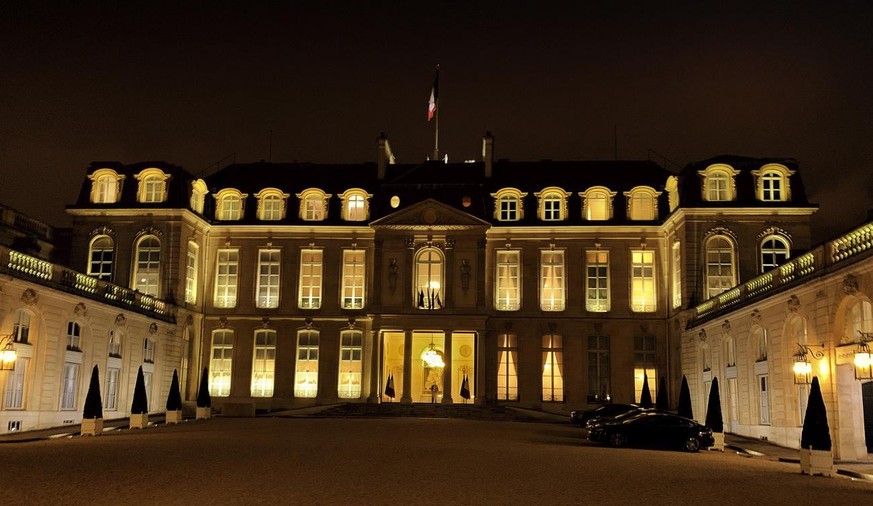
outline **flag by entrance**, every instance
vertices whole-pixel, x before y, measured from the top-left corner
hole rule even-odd
[[[439,96],[439,68],[437,68],[436,74],[428,103],[427,116],[427,122],[431,121],[434,117],[436,113],[438,104]]]
[[[470,393],[468,376],[465,373],[464,375],[461,386],[460,392],[460,396],[465,399],[470,400]]]
[[[388,378],[386,382],[385,392],[384,392],[386,396],[392,399],[395,398],[395,391],[393,374],[389,374]]]

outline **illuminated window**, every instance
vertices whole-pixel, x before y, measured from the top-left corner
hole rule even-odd
[[[282,219],[282,211],[283,203],[280,196],[271,194],[263,197],[259,202],[260,207],[259,210],[259,219],[265,221],[274,221]]]
[[[559,221],[565,219],[566,213],[566,200],[568,195],[563,189],[557,188],[548,188],[534,194],[539,203],[539,215],[541,220],[546,221]]]
[[[104,281],[112,282],[114,252],[114,242],[111,237],[104,235],[94,237],[90,244],[88,275]]]
[[[609,255],[608,251],[595,250],[586,252],[586,310],[593,312],[606,312],[610,310],[609,277]]]
[[[542,383],[542,400],[545,402],[562,402],[564,399],[563,388],[563,364],[562,337],[557,335],[544,335],[542,341],[543,366]]]
[[[134,176],[139,182],[137,197],[138,202],[145,203],[158,203],[166,201],[167,194],[166,183],[170,176],[159,169],[155,168],[150,168],[142,171]]]
[[[90,199],[92,203],[118,203],[121,192],[121,183],[124,176],[117,174],[113,169],[99,169],[89,176],[92,181],[91,197]]]
[[[706,242],[705,248],[706,260],[706,298],[712,298],[729,289],[736,284],[736,279],[734,263],[734,250],[732,242],[726,237],[717,235],[709,238]]]
[[[655,274],[654,251],[648,250],[631,250],[631,310],[635,312],[654,312],[656,308]]]
[[[514,311],[520,309],[520,252],[516,250],[500,250],[495,254],[497,255],[496,268],[497,269],[496,278],[495,309],[503,311]]]
[[[210,395],[218,397],[225,397],[230,394],[234,332],[229,329],[219,329],[212,332],[212,342],[210,358],[209,377],[210,375],[209,388]]]
[[[563,311],[565,308],[565,296],[564,283],[565,279],[564,268],[564,251],[544,250],[540,254],[541,260],[541,277],[540,306],[543,311]]]
[[[81,346],[81,329],[79,324],[71,321],[67,323],[66,344],[66,349],[72,351],[81,351],[80,344]]]
[[[651,336],[634,336],[634,364],[635,395],[634,399],[639,403],[645,386],[647,386],[652,400],[656,399],[657,379],[655,364],[656,364],[656,348],[655,337]]]
[[[495,204],[494,217],[500,221],[517,221],[523,219],[523,209],[522,200],[527,194],[513,188],[506,188],[490,195],[495,198]]]
[[[298,307],[304,309],[315,309],[320,308],[321,304],[323,259],[323,252],[319,249],[305,249],[301,251],[301,257],[299,283],[299,294]]]
[[[185,295],[185,302],[191,304],[195,304],[197,299],[197,275],[199,246],[195,243],[189,240],[186,259]]]
[[[191,209],[200,214],[204,213],[205,198],[208,193],[208,190],[205,181],[199,179],[192,182],[190,200],[189,204]]]
[[[118,390],[120,373],[120,369],[116,368],[107,368],[106,379],[106,389],[104,401],[104,407],[106,410],[113,411],[117,409],[118,394]]]
[[[417,309],[437,310],[443,308],[443,302],[441,298],[441,288],[443,284],[443,258],[442,253],[438,248],[428,247],[421,250],[417,253],[415,263],[415,272],[414,295]]]
[[[790,249],[788,243],[783,237],[777,236],[767,236],[761,243],[761,273],[766,272],[775,268],[783,264],[789,259],[790,253]]]
[[[366,221],[368,217],[368,201],[371,196],[364,191],[359,189],[353,189],[347,191],[340,195],[343,207],[342,211],[343,219],[347,221]]]
[[[849,307],[844,318],[844,336],[851,342],[857,342],[860,338],[862,333],[873,332],[873,304],[866,300],[858,300]]]
[[[341,341],[339,371],[338,397],[348,399],[358,399],[361,395],[362,367],[362,333],[359,331],[343,331],[341,334]]]
[[[65,362],[63,372],[62,387],[60,407],[61,410],[72,410],[76,409],[76,400],[78,379],[78,375],[80,364],[76,363]]]
[[[702,192],[703,200],[711,202],[718,202],[731,201],[735,200],[735,177],[741,172],[728,165],[724,164],[714,164],[698,172],[702,178]]]
[[[503,334],[498,336],[498,366],[497,389],[497,400],[518,401],[518,373],[517,369],[518,359],[517,337],[513,334]]]
[[[115,331],[109,331],[108,350],[108,357],[121,358],[122,345],[120,332]]]
[[[7,377],[4,404],[5,409],[24,409],[24,403],[25,381],[30,359],[19,354],[14,365],[14,369],[8,372]]]
[[[768,374],[757,375],[758,387],[759,411],[759,419],[761,425],[770,425],[770,403],[769,380]]]
[[[317,331],[311,330],[301,330],[298,334],[296,367],[295,382],[295,397],[300,398],[315,398],[317,394],[318,384],[318,361],[319,335]]]
[[[585,220],[592,221],[602,221],[611,219],[613,214],[613,197],[617,194],[604,187],[592,187],[586,191],[578,194],[583,198],[583,215]]]
[[[791,200],[790,195],[790,187],[787,179],[796,172],[780,164],[767,164],[759,169],[751,172],[756,179],[756,192],[759,200],[765,202],[786,202]]]
[[[258,271],[258,275],[256,287],[256,307],[261,308],[277,308],[279,304],[280,270],[280,251],[276,249],[259,249]]]
[[[237,302],[237,295],[239,260],[239,254],[237,250],[233,249],[222,249],[217,251],[215,289],[213,302],[216,308],[231,308],[236,306]]]
[[[673,287],[672,298],[672,305],[673,309],[681,307],[682,303],[682,278],[681,274],[682,268],[680,243],[677,241],[673,243],[672,250],[672,261],[673,265],[672,274],[672,283]]]
[[[300,218],[306,221],[321,221],[325,219],[327,214],[327,201],[331,195],[327,195],[323,191],[316,189],[308,189],[296,195],[301,200],[300,209]]]
[[[13,327],[13,338],[14,342],[25,344],[29,344],[29,339],[31,316],[26,310],[18,310],[16,313],[16,318]]]
[[[759,326],[753,326],[751,332],[751,342],[755,344],[756,360],[757,362],[768,361],[768,337],[766,329]]]
[[[243,218],[243,200],[247,195],[243,194],[236,190],[232,189],[225,189],[218,192],[215,197],[217,202],[216,219],[222,221],[237,221]]]
[[[784,200],[783,195],[783,177],[777,172],[772,171],[764,173],[761,177],[762,197],[762,201],[780,201]]]
[[[610,383],[610,362],[609,357],[610,340],[608,336],[588,336],[588,402],[611,402]]]
[[[365,283],[365,273],[366,269],[365,260],[365,250],[347,250],[343,250],[342,281],[341,292],[342,296],[341,307],[345,309],[360,309],[364,307]]]
[[[161,247],[159,239],[151,235],[142,237],[137,243],[136,248],[136,259],[133,288],[145,294],[158,297],[160,293],[160,286],[159,282],[160,274],[160,265]]]
[[[143,362],[146,363],[152,364],[155,362],[156,350],[156,344],[155,340],[149,338],[145,338],[143,344]]]
[[[734,367],[736,364],[736,347],[734,338],[729,334],[725,339],[725,351],[727,363],[727,367]]]
[[[630,220],[639,221],[649,221],[658,219],[657,198],[661,193],[649,187],[637,187],[624,194],[628,200],[628,208],[627,215]]]
[[[252,372],[251,387],[251,393],[252,397],[273,397],[275,367],[276,345],[276,331],[272,330],[256,330],[254,338],[254,346]]]

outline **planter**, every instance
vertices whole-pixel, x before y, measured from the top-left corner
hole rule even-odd
[[[142,429],[148,427],[148,416],[147,412],[142,414],[131,414],[129,428],[133,429],[138,428]]]
[[[197,407],[196,410],[196,419],[209,419],[211,416],[211,407]]]
[[[182,422],[182,410],[171,410],[166,412],[165,423],[170,424],[177,424]]]
[[[833,457],[833,453],[829,450],[818,450],[806,449],[800,448],[800,465],[802,474],[830,476],[834,476]]]
[[[714,432],[713,434],[714,440],[714,444],[708,449],[714,451],[724,451],[724,441],[725,437],[723,433]]]
[[[96,436],[101,435],[103,431],[103,427],[104,423],[102,418],[88,419],[86,418],[82,420],[81,426],[80,435],[89,435]]]

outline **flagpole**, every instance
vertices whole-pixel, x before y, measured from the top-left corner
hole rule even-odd
[[[435,134],[434,147],[433,160],[439,160],[439,117],[441,108],[439,102],[439,64],[437,64],[435,84]]]

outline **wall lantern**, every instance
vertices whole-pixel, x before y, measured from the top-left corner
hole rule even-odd
[[[17,356],[13,342],[13,335],[9,335],[0,337],[0,370],[5,371],[14,369]]]
[[[812,375],[812,365],[809,359],[809,355],[816,359],[820,359],[824,357],[823,345],[804,345],[798,343],[798,351],[793,358],[793,363],[794,383],[800,385],[806,385],[811,383]],[[822,348],[822,351],[817,351],[811,350],[813,346]]]
[[[858,348],[854,354],[854,367],[856,380],[868,380],[873,379],[873,353],[870,352],[870,346],[866,343],[873,341],[873,333],[858,331],[861,335],[860,340],[858,344]]]

